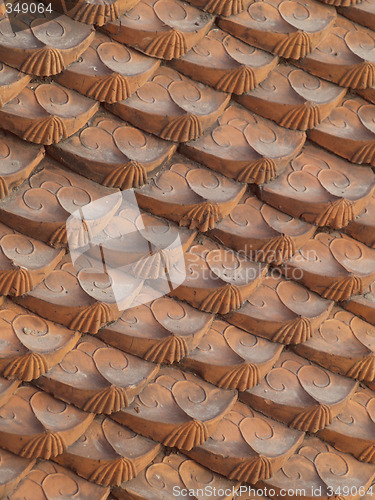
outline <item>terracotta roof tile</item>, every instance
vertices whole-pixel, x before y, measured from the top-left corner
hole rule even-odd
[[[344,16],[374,31],[375,29],[375,4],[374,0],[364,0],[360,2],[346,7],[342,7],[338,8],[338,12]]]
[[[7,494],[11,493],[18,484],[29,472],[32,468],[35,462],[35,460],[23,458],[13,454],[3,449],[0,449],[0,460],[2,465],[0,479],[0,495],[4,498]]]
[[[116,322],[99,330],[98,335],[102,340],[113,346],[152,362],[169,364],[178,362],[197,346],[209,328],[213,320],[213,316],[195,309],[187,304],[168,297],[159,297],[152,288],[145,286],[135,300],[132,308],[124,312]],[[139,305],[135,305],[139,299]]]
[[[172,64],[177,69],[188,76],[225,92],[231,92],[235,94],[240,94],[250,91],[266,78],[269,73],[276,65],[278,61],[278,57],[244,43],[222,30],[214,28],[183,57],[174,60]]]
[[[165,139],[177,142],[184,142],[195,139],[214,123],[217,118],[224,110],[229,100],[229,95],[212,89],[187,78],[171,68],[163,66],[156,71],[151,79],[134,94],[126,100],[106,106],[112,112],[136,126]]]
[[[266,204],[253,195],[246,193],[241,200],[222,221],[217,222],[213,230],[208,233],[212,238],[236,251],[241,252],[252,260],[279,264],[288,259],[312,237],[316,227],[301,220],[290,216]]]
[[[140,186],[146,182],[147,176],[151,174],[167,159],[172,155],[176,148],[174,144],[165,141],[147,133],[140,129],[131,126],[101,108],[87,123],[81,130],[66,140],[50,146],[47,151],[55,158],[68,168],[105,186],[126,189]]]
[[[320,297],[294,281],[271,275],[263,279],[259,286],[247,299],[241,308],[234,311],[225,316],[226,320],[244,330],[275,342],[286,344],[297,344],[305,342],[311,337],[314,329],[318,327],[327,317],[333,306],[332,302]]]
[[[282,346],[259,338],[221,320],[216,320],[208,332],[204,334],[196,348],[182,360],[182,366],[197,373],[203,378],[217,386],[229,389],[237,389],[243,391],[256,385],[270,370],[283,350]]]
[[[180,146],[181,151],[188,156],[227,176],[242,182],[261,184],[269,181],[281,173],[286,167],[289,161],[299,153],[305,141],[305,133],[298,131],[292,131],[281,127],[273,122],[240,107],[232,104],[219,118],[215,127],[204,136],[194,141]]]
[[[299,217],[318,226],[329,226],[337,229],[345,226],[356,218],[369,204],[375,191],[375,176],[371,169],[354,165],[310,144],[306,144],[302,151],[290,164],[284,172],[275,179],[259,188],[259,195],[264,201],[294,217]]]
[[[322,4],[313,0],[298,0],[292,3],[282,0],[253,0],[242,13],[218,20],[219,27],[239,38],[245,42],[286,58],[298,59],[308,54],[317,47],[329,32],[336,18],[336,12],[334,8]]]
[[[236,100],[249,109],[263,116],[273,120],[286,128],[302,130],[313,129],[339,104],[346,93],[345,89],[313,76],[302,70],[296,69],[293,65],[280,64],[271,72],[265,80],[260,82],[257,87],[241,96],[236,97]]]
[[[199,10],[179,0],[141,0],[135,7],[117,20],[106,24],[103,29],[112,37],[123,44],[127,44],[151,56],[168,60],[181,57],[196,44],[210,29],[214,21],[214,17]]]
[[[112,415],[113,419],[139,433],[162,443],[167,446],[188,450],[205,442],[214,431],[220,421],[233,406],[238,397],[236,391],[220,389],[192,374],[178,369],[168,367],[160,370],[154,382],[150,382],[128,408],[122,408],[119,412]]]
[[[364,290],[363,295],[357,295],[352,297],[342,304],[343,307],[348,310],[361,317],[370,323],[375,325],[375,281],[370,284],[370,286]]]
[[[228,16],[237,14],[242,11],[249,2],[249,0],[189,0],[189,3],[203,10],[219,15]]]

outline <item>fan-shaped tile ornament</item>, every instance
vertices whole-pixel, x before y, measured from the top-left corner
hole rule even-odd
[[[269,73],[277,64],[278,57],[246,44],[225,32],[221,30],[214,28],[183,57],[173,60],[173,66],[186,75],[194,79],[211,86],[221,91],[237,94],[242,94],[253,89],[266,78]]]
[[[5,295],[20,296],[30,291],[36,286],[51,272],[61,259],[63,254],[62,250],[56,250],[37,240],[23,235],[0,223],[0,294]]]
[[[307,130],[316,127],[323,119],[327,117],[333,108],[340,104],[342,99],[346,93],[346,89],[311,75],[290,65],[280,64],[255,89],[235,98],[245,107],[265,117],[273,120],[284,127],[292,129]]]
[[[375,193],[374,193],[368,204],[355,220],[354,220],[344,229],[345,233],[356,239],[360,241],[371,248],[375,248]]]
[[[22,297],[17,298],[18,302],[42,317],[64,325],[71,329],[94,334],[103,326],[119,318],[123,310],[129,307],[142,287],[143,280],[135,278],[119,270],[107,272],[102,263],[84,256],[73,264],[70,256],[68,253],[50,274],[33,290]]]
[[[26,73],[39,76],[48,76],[58,74],[67,66],[76,60],[88,47],[94,36],[94,30],[92,26],[85,26],[65,16],[54,12],[48,13],[46,9],[43,14],[31,14],[31,12],[14,14],[11,20],[6,16],[0,17],[0,57],[1,61]]]
[[[96,210],[85,212],[85,219],[87,230],[94,234],[100,231],[106,225],[121,203],[121,195],[116,190],[103,187],[80,176],[64,169],[56,162],[49,158],[40,163],[38,171],[34,173],[15,191],[9,195],[6,199],[0,200],[0,220],[14,229],[30,237],[36,236],[41,240],[53,246],[59,247],[67,245],[66,221],[70,215],[93,201],[97,201]],[[85,238],[81,233],[77,234],[77,238]],[[98,205],[103,197],[103,206]],[[114,195],[108,200],[109,195]]]
[[[277,496],[283,489],[302,492],[300,498],[311,498],[311,491],[317,492],[320,498],[329,498],[334,491],[350,492],[337,497],[344,499],[360,498],[361,492],[366,492],[374,479],[375,471],[374,466],[360,462],[352,456],[336,450],[316,437],[306,437],[304,441],[295,454],[291,456],[286,464],[269,479],[261,482],[259,486],[275,490]],[[359,493],[350,495],[351,488]]]
[[[179,0],[141,0],[133,9],[122,16],[117,20],[106,24],[104,30],[114,39],[124,44],[129,45],[153,57],[168,60],[181,57],[191,48],[198,43],[203,36],[207,33],[214,21],[214,17],[207,14],[203,16],[201,11]]]
[[[201,9],[209,12],[213,14],[225,16],[229,16],[237,14],[244,10],[245,7],[249,0],[189,0],[189,3]]]
[[[253,195],[246,193],[241,200],[222,221],[218,222],[213,230],[207,234],[214,239],[236,251],[244,253],[248,258],[258,261],[279,264],[288,259],[312,237],[315,231],[314,226],[284,213],[259,200]]]
[[[213,316],[199,311],[184,303],[165,296],[160,298],[152,288],[145,286],[133,303],[133,307],[124,312],[116,322],[99,330],[98,335],[105,342],[124,351],[135,355],[152,362],[168,364],[178,362],[192,350],[196,347],[203,336],[208,330],[213,320]]]
[[[78,498],[81,500],[107,500],[109,493],[109,488],[105,488],[87,481],[65,468],[50,461],[39,461],[36,465],[21,482],[14,491],[6,499],[13,500],[22,500],[26,498],[29,500],[45,500],[55,498],[63,498],[67,500],[71,500]]]
[[[352,297],[343,303],[342,305],[345,309],[350,311],[356,315],[362,317],[366,321],[375,326],[375,281],[374,281],[364,290],[363,294]]]
[[[71,136],[79,129],[83,127],[98,109],[98,103],[79,94],[54,83],[47,84],[43,83],[37,84],[30,83],[19,95],[0,109],[0,117],[2,125],[5,129],[9,130],[27,141],[39,144],[51,144]]]
[[[0,465],[1,469],[0,482],[0,495],[4,498],[13,491],[19,483],[31,470],[35,462],[35,460],[28,459],[20,457],[0,448]]]
[[[362,0],[364,1],[347,6],[343,6],[338,8],[339,13],[355,22],[372,30],[375,31],[375,4],[374,0]]]
[[[313,52],[298,62],[299,66],[311,73],[322,78],[338,84],[343,87],[349,87],[355,89],[364,89],[371,87],[375,84],[375,34],[373,31],[363,27],[339,15],[335,23],[325,38]]]
[[[121,15],[135,6],[139,0],[78,0],[51,0],[51,2],[46,0],[46,5],[49,2],[54,10],[61,12],[73,19],[81,23],[92,24],[99,26],[101,26],[108,22],[113,21]]]
[[[333,445],[337,449],[343,452],[351,453],[360,461],[371,463],[375,463],[375,441],[374,437],[375,415],[375,393],[367,389],[359,388],[348,403],[346,408],[338,415],[334,418],[332,423],[323,430],[319,432],[319,437]]]
[[[220,389],[187,372],[174,368],[161,368],[154,382],[150,382],[130,406],[112,415],[113,419],[122,424],[129,427],[134,431],[170,447],[188,450],[205,442],[214,431],[220,421],[232,407],[237,398],[236,391]]]
[[[309,133],[309,138],[318,144],[340,156],[344,157],[354,163],[366,163],[375,166],[375,126],[374,122],[375,106],[358,97],[353,98],[349,97],[343,101],[341,106],[335,108],[328,117],[322,123]]]
[[[294,217],[300,217],[310,223],[320,226],[328,226],[338,229],[348,225],[352,221],[363,211],[370,202],[375,191],[375,176],[371,169],[354,165],[313,145],[307,144],[299,155],[291,161],[289,167],[278,177],[266,185],[260,187],[258,193],[262,200]]]
[[[215,127],[204,136],[194,141],[180,146],[181,151],[189,157],[206,165],[210,168],[240,182],[261,184],[269,181],[282,172],[286,167],[289,161],[299,153],[305,141],[305,133],[298,131],[292,131],[281,127],[274,123],[238,106],[232,105],[220,116]]]
[[[0,325],[2,341],[0,345],[0,373],[9,379],[19,379],[27,381],[38,378],[63,359],[64,355],[74,347],[79,338],[79,334],[54,323],[42,319],[17,305],[7,301],[2,306],[0,310]]]
[[[332,26],[336,17],[336,12],[334,8],[322,4],[313,0],[297,0],[292,2],[283,0],[252,0],[243,12],[226,18],[221,18],[218,23],[221,28],[247,43],[261,48],[285,58],[298,59],[307,55],[324,39]]]
[[[284,351],[281,355],[273,368],[258,385],[240,394],[240,400],[255,409],[298,430],[314,433],[332,423],[333,418],[343,410],[357,387],[357,382],[353,380],[326,370],[291,352]]]
[[[67,467],[86,479],[104,486],[118,486],[125,482],[132,480],[137,474],[148,466],[160,451],[162,446],[149,439],[139,435],[108,418],[97,417],[88,428],[84,434],[62,454],[55,459],[58,463]]]
[[[31,80],[31,76],[17,70],[3,63],[0,63],[0,108],[9,101],[16,97],[25,87]]]
[[[43,146],[39,146],[32,144],[28,144],[8,132],[0,131],[0,199],[8,196],[11,191],[22,183],[26,179],[27,179],[34,169],[44,157],[45,153]]]
[[[125,100],[148,80],[159,66],[159,62],[112,40],[104,34],[96,32],[95,37],[88,48],[81,56],[56,78],[60,84],[79,92],[98,101],[110,103]]]
[[[48,459],[62,453],[68,446],[76,441],[86,430],[94,418],[93,414],[83,412],[75,407],[66,404],[43,392],[28,386],[23,386],[18,388],[12,397],[0,409],[0,441],[1,447],[26,458],[43,458]]]
[[[187,369],[198,373],[201,377],[217,386],[228,389],[236,389],[243,391],[256,385],[271,369],[280,355],[283,348],[282,346],[257,337],[244,331],[221,320],[216,320],[208,331],[203,337],[196,348],[182,360],[182,366]]]
[[[152,463],[133,480],[125,483],[121,487],[112,489],[117,499],[122,500],[126,500],[132,498],[137,498],[137,500],[148,500],[173,499],[178,491],[182,493],[189,492],[190,500],[203,500],[204,496],[201,496],[199,492],[210,491],[210,497],[214,500],[228,500],[233,497],[232,492],[236,492],[239,486],[239,481],[232,481],[209,470],[183,455],[172,452],[167,454],[163,453],[158,455]],[[229,492],[229,496],[223,492]],[[196,491],[196,495],[192,494]]]
[[[67,353],[62,361],[39,379],[37,383],[41,388],[53,394],[57,397],[74,405],[88,412],[109,414],[129,405],[142,390],[148,382],[154,378],[158,371],[158,366],[109,346],[97,339],[86,336],[82,338],[74,349]]]
[[[297,344],[302,343],[309,339],[316,328],[327,318],[332,307],[333,303],[320,297],[296,282],[278,277],[270,276],[263,279],[258,288],[250,295],[241,308],[226,315],[225,319],[229,322],[248,332],[275,342],[286,344]]]
[[[288,261],[281,265],[281,270],[286,276],[299,282],[328,299],[338,301],[343,301],[354,295],[362,294],[375,278],[375,249],[371,249],[359,242],[343,234],[334,232],[330,233],[318,233],[310,240]]]
[[[49,147],[48,152],[66,167],[107,187],[116,187],[124,190],[138,187],[145,183],[149,175],[167,159],[171,156],[176,149],[175,145],[146,133],[139,129],[131,126],[107,112],[100,110],[81,130],[69,138]]]
[[[233,480],[238,480],[253,484],[261,480],[268,479],[286,463],[288,459],[303,442],[304,433],[287,427],[255,411],[238,401],[221,421],[214,432],[205,443],[185,453],[199,463]]]
[[[198,164],[194,163],[179,155],[174,155],[165,169],[153,177],[149,183],[136,191],[137,201],[140,207],[157,215],[171,219],[178,222],[180,226],[186,226],[193,230],[198,229],[203,232],[214,228],[216,222],[226,216],[229,212],[239,201],[245,190],[245,186],[235,182],[205,168]]]
[[[195,307],[203,311],[215,313],[224,314],[239,308],[259,284],[266,272],[267,267],[263,264],[251,262],[241,255],[226,249],[206,238],[201,238],[199,242],[192,246],[185,255],[186,275],[182,284],[170,292],[173,296],[186,301]]]
[[[195,139],[214,123],[217,118],[224,110],[229,100],[230,95],[212,89],[185,77],[173,69],[163,66],[158,69],[151,79],[126,100],[106,106],[109,110],[135,126],[162,138],[176,142],[184,142]]]
[[[371,382],[375,381],[375,327],[349,312],[336,307],[331,313],[328,319],[323,322],[308,341],[295,347],[295,351],[300,355],[330,370],[355,379],[360,381]]]

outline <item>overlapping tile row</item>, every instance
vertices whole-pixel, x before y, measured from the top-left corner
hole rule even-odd
[[[176,489],[222,488],[231,492],[211,497],[249,500],[237,490],[243,484],[275,489],[320,487],[324,499],[339,487],[362,486],[361,494],[343,496],[357,499],[375,479],[375,445],[373,435],[375,294],[373,132],[375,93],[373,4],[368,0],[355,4],[347,0],[297,2],[240,0],[118,0],[51,3],[61,15],[46,14],[42,22],[20,13],[11,22],[0,19],[0,126],[0,216],[0,464],[0,496],[13,500],[63,498],[156,500],[175,497]],[[181,269],[176,255],[167,251],[179,239],[184,265]],[[138,207],[129,206],[125,193],[132,187]],[[179,285],[171,289],[166,270]]]

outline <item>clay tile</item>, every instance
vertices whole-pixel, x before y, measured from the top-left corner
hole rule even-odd
[[[320,79],[290,65],[280,64],[256,88],[235,99],[249,109],[265,117],[273,120],[285,127],[292,129],[305,130],[314,128],[339,104],[346,93],[346,89]]]
[[[0,495],[4,498],[16,488],[18,484],[31,470],[36,460],[27,459],[17,456],[5,450],[0,449],[1,476],[0,477]]]
[[[11,190],[18,186],[26,179],[27,179],[34,169],[41,161],[45,154],[43,146],[28,144],[8,132],[0,131],[0,199],[8,196]]]
[[[61,259],[63,254],[62,250],[53,249],[38,240],[31,238],[19,233],[0,223],[0,293],[4,295],[20,296],[30,291],[36,286],[51,272]]]
[[[252,113],[237,105],[230,105],[222,115],[213,129],[204,136],[196,140],[180,146],[180,150],[187,156],[206,165],[216,171],[241,182],[261,184],[268,182],[284,170],[291,159],[299,153],[305,141],[305,133],[298,131],[294,131],[283,128],[273,122]]]
[[[361,381],[372,382],[375,380],[375,327],[349,312],[336,307],[331,313],[328,319],[322,322],[318,329],[314,332],[313,336],[303,344],[297,345],[294,349],[297,353],[314,362],[332,371]]]
[[[348,159],[354,163],[369,163],[375,166],[375,128],[373,118],[375,111],[375,106],[358,97],[353,98],[349,97],[343,101],[341,106],[335,108],[325,120],[313,130],[309,133],[309,137],[315,142],[338,155]]]
[[[321,226],[328,226],[338,229],[345,226],[356,218],[366,207],[371,201],[375,188],[375,174],[367,167],[353,166],[351,163],[310,144],[306,144],[301,153],[294,159],[283,173],[268,184],[259,188],[258,192],[262,200],[295,217],[301,217],[308,222]]]
[[[117,187],[123,190],[139,187],[146,182],[148,176],[167,159],[172,155],[176,148],[174,144],[165,141],[131,126],[107,112],[100,110],[87,123],[81,130],[69,138],[49,147],[48,152],[55,158],[68,168],[107,187]]]
[[[249,2],[249,0],[189,0],[189,3],[201,9],[217,15],[229,16],[237,14],[241,12]]]
[[[335,24],[324,39],[314,51],[303,59],[298,61],[298,65],[315,75],[331,81],[343,87],[347,87],[363,89],[373,86],[375,82],[375,51],[373,50],[375,35],[373,31],[369,30],[342,17],[338,16]],[[331,50],[333,46],[335,50]]]
[[[187,372],[174,368],[161,368],[154,382],[150,382],[128,408],[124,408],[119,412],[112,415],[113,419],[120,423],[145,436],[160,442],[166,446],[189,450],[205,442],[214,431],[219,422],[232,407],[237,398],[236,391],[220,389]]]
[[[375,192],[368,204],[355,220],[354,220],[344,229],[345,233],[356,239],[360,241],[371,248],[375,248]]]
[[[20,386],[4,406],[0,407],[0,442],[2,447],[25,458],[50,458],[60,454],[83,434],[94,418],[93,414],[83,412],[75,407],[66,404],[43,392],[29,386]]]
[[[117,190],[102,187],[78,175],[64,169],[56,162],[49,158],[43,160],[39,166],[39,170],[31,175],[20,187],[6,198],[0,201],[0,219],[14,229],[31,237],[35,235],[41,240],[58,247],[67,246],[66,219],[78,209],[87,205],[91,202],[105,198],[108,202],[101,209],[90,211],[86,217],[86,225],[94,233],[103,229],[117,209],[121,202],[121,196],[116,196]],[[112,195],[110,200],[105,197]],[[80,232],[77,237],[83,237]]]
[[[332,373],[289,351],[283,351],[274,367],[258,385],[240,394],[240,400],[255,409],[296,429],[314,433],[332,423],[333,418],[343,410],[357,387],[357,382],[348,378]]]
[[[79,338],[79,334],[54,323],[45,320],[33,314],[19,306],[8,301],[0,308],[0,319],[2,340],[0,352],[0,371],[7,379],[21,379],[27,381],[38,378],[63,359],[66,353],[74,347]]]
[[[285,344],[298,344],[307,340],[311,337],[314,329],[318,328],[322,321],[326,319],[333,306],[333,303],[320,297],[296,282],[273,276],[269,276],[263,279],[258,288],[250,295],[241,308],[226,315],[226,320],[235,325],[249,332],[273,341]]]
[[[349,1],[350,6],[345,6],[345,4],[341,2],[341,6],[337,9],[339,13],[355,22],[360,24],[374,31],[375,31],[375,4],[374,0],[364,0],[360,2]]]
[[[312,490],[318,494],[320,498],[328,498],[331,491],[346,491],[346,488],[358,488],[358,492],[362,486],[361,492],[366,492],[374,478],[375,470],[372,465],[361,463],[350,455],[337,451],[329,445],[314,437],[306,437],[304,441],[296,453],[290,457],[288,461],[271,479],[261,482],[261,486],[266,486],[275,490],[278,495],[281,489],[296,491],[302,491],[302,495],[307,499],[311,494]]]
[[[222,388],[237,389],[243,391],[259,383],[272,367],[282,351],[282,346],[257,337],[220,320],[216,320],[208,332],[204,334],[197,347],[182,360],[182,366],[197,373],[206,380]]]
[[[132,497],[141,500],[160,500],[160,498],[171,499],[175,497],[177,492],[185,493],[187,490],[192,493],[188,495],[191,500],[203,500],[207,495],[200,495],[207,487],[210,492],[210,497],[214,500],[224,500],[224,495],[229,498],[224,492],[234,492],[238,489],[239,481],[232,481],[206,469],[194,461],[181,454],[173,453],[166,454],[161,452],[152,463],[133,480],[125,483],[121,487],[112,489],[118,500],[125,500]],[[192,494],[196,491],[196,495]]]
[[[89,482],[65,468],[50,461],[39,461],[37,465],[33,468],[17,487],[14,492],[7,497],[10,500],[22,500],[26,498],[29,500],[38,500],[61,497],[62,498],[72,498],[75,496],[81,500],[107,500],[109,493],[109,488],[102,487]]]
[[[92,24],[99,26],[101,26],[108,22],[113,21],[132,8],[137,4],[139,0],[81,0],[77,2],[76,0],[51,0],[51,4],[54,10],[61,12],[75,20],[81,23]]]
[[[66,354],[62,361],[39,379],[37,383],[40,387],[62,399],[79,407],[88,412],[110,414],[130,405],[134,399],[158,372],[158,366],[109,346],[97,339],[89,337],[82,337],[75,348]]]
[[[219,19],[219,26],[245,42],[259,47],[285,58],[299,59],[310,53],[325,37],[334,23],[336,16],[336,9],[311,0],[306,1],[300,0],[291,3],[284,0],[269,0],[265,1],[253,0],[242,13]]]
[[[148,80],[159,66],[159,61],[155,60],[112,40],[104,34],[96,32],[95,37],[88,48],[81,56],[56,78],[60,84],[75,90],[98,101],[110,103],[125,100]]]
[[[71,136],[87,122],[98,109],[98,103],[79,94],[54,83],[50,84],[41,83],[37,84],[30,83],[19,95],[0,109],[0,119],[4,128],[16,134],[25,140],[39,144],[51,144]]]
[[[203,311],[224,314],[239,308],[255,289],[266,273],[266,265],[255,263],[232,251],[228,250],[206,238],[202,238],[185,253],[186,272],[182,284],[169,293],[187,302]]]
[[[353,295],[362,294],[364,290],[375,279],[375,250],[367,247],[361,243],[343,234],[332,232],[331,234],[323,233],[316,234],[314,238],[310,240],[287,262],[281,265],[281,269],[284,274],[305,285],[325,298],[340,301],[346,300]]]
[[[103,268],[103,263],[84,255],[73,264],[71,258],[68,253],[50,274],[33,290],[22,297],[17,298],[17,302],[43,317],[62,324],[71,329],[95,334],[103,326],[119,318],[121,312],[129,306],[142,287],[143,281],[116,269],[109,273]]]
[[[199,10],[179,0],[141,0],[134,8],[115,21],[107,23],[103,29],[114,39],[124,44],[129,45],[151,56],[168,60],[181,57],[191,48],[208,32],[214,21],[214,17],[208,14],[204,14]]]
[[[45,10],[42,19],[38,13],[18,13],[12,19],[11,23],[7,16],[0,18],[0,57],[1,61],[26,73],[41,76],[49,76],[59,73],[68,65],[75,61],[89,45],[94,36],[93,26],[85,26],[63,15],[56,15]],[[52,38],[49,33],[53,33]]]
[[[0,105],[1,107],[9,101],[16,97],[29,82],[30,82],[31,76],[21,72],[3,63],[0,63]]]
[[[193,230],[198,229],[203,232],[214,228],[216,222],[226,216],[229,212],[239,201],[245,190],[245,186],[188,160],[181,155],[174,155],[164,170],[154,176],[148,184],[136,191],[136,197],[140,207],[157,215],[171,219],[178,222],[180,226],[186,226]]]
[[[195,139],[214,123],[217,118],[224,110],[229,100],[229,95],[212,89],[183,76],[173,69],[166,67],[160,67],[154,74],[152,78],[126,100],[105,106],[111,111],[125,120],[138,127],[165,139],[177,142],[184,142]]]
[[[225,32],[221,30],[214,28],[183,57],[173,60],[172,64],[175,68],[188,76],[211,86],[221,91],[237,94],[242,94],[253,89],[266,78],[269,73],[276,65],[278,61],[278,57],[246,44]]]
[[[361,317],[365,320],[374,325],[375,325],[375,281],[370,284],[370,286],[364,290],[363,295],[359,295],[352,297],[342,304],[343,307],[348,310]]]
[[[119,320],[114,323],[99,330],[98,336],[108,344],[152,362],[170,364],[179,361],[197,346],[204,334],[208,331],[213,319],[212,315],[198,311],[187,304],[168,297],[158,297],[152,288],[145,286],[135,300],[133,307],[123,313]],[[135,305],[139,301],[139,305]]]
[[[340,450],[351,454],[361,461],[371,463],[375,463],[375,442],[374,438],[375,422],[375,393],[367,389],[359,388],[354,394],[343,411],[334,418],[332,423],[323,430],[319,432],[319,436]]]
[[[223,220],[218,222],[213,230],[207,234],[222,244],[244,254],[250,259],[258,261],[279,264],[288,259],[312,237],[315,231],[314,226],[284,213],[259,200],[254,196],[246,193],[241,200]]]
[[[105,486],[118,486],[125,482],[130,481],[149,465],[160,451],[160,445],[107,418],[97,417],[88,428],[83,435],[62,454],[55,459],[58,463],[71,469],[83,477],[95,483]]]
[[[238,401],[220,422],[215,431],[206,442],[185,453],[201,464],[233,480],[238,480],[253,484],[271,477],[286,463],[288,459],[302,443],[304,435],[302,432],[289,428],[253,410]]]

